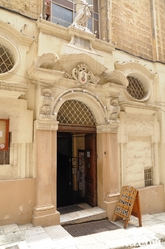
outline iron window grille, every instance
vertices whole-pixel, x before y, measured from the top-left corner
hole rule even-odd
[[[1,43],[0,46],[0,74],[3,73],[5,73],[12,69],[14,65],[14,61],[13,56],[9,50],[4,46]]]
[[[130,76],[128,76],[127,79],[129,83],[126,89],[129,94],[135,99],[139,100],[143,99],[145,94],[144,87],[141,81],[137,78]]]
[[[144,175],[145,187],[150,186],[154,185],[153,184],[153,172],[152,168],[149,168],[144,170]]]
[[[59,113],[58,111],[57,119],[60,123],[61,124],[69,124],[80,125],[84,125],[95,126],[96,124],[96,122],[94,116],[92,112],[86,105],[79,101],[75,100],[67,100],[69,101],[65,101],[60,108]]]

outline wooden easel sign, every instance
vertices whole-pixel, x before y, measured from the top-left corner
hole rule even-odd
[[[117,216],[123,218],[124,222],[124,228],[127,228],[130,217],[132,215],[138,218],[139,222],[139,226],[142,226],[142,222],[140,206],[139,191],[136,189],[130,186],[123,186],[121,192],[116,208],[115,212],[113,216],[113,220],[115,223]]]

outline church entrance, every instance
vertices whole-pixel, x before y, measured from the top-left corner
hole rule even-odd
[[[96,158],[96,133],[85,133],[62,132],[58,132],[57,139],[57,207],[61,207],[70,205],[82,202],[86,202],[91,206],[97,206],[97,195]]]
[[[64,111],[63,106],[60,109],[58,115],[58,121],[60,121],[59,127],[57,135],[57,208],[67,206],[83,202],[85,202],[91,206],[97,206],[97,173],[96,150],[96,128],[94,124],[94,118],[92,114],[89,109],[88,110],[87,117],[84,122],[88,120],[88,126],[86,123],[83,125],[77,117],[76,119],[79,123],[75,125],[74,112],[76,112],[76,118],[79,105],[81,106],[81,113],[79,118],[82,118],[83,110],[88,108],[84,105],[80,102],[71,100],[72,103],[68,103],[71,101],[67,101],[62,105],[66,105],[68,111],[68,104],[71,105],[71,113],[70,120],[72,119],[73,124],[66,124],[62,118],[67,116],[63,113],[68,114],[68,112]],[[76,106],[76,108],[73,108],[73,101]],[[92,120],[92,126],[91,123],[91,118]]]

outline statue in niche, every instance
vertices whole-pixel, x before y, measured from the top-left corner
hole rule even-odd
[[[111,102],[110,116],[110,120],[117,120],[118,116],[120,112],[120,108],[118,104],[118,100],[116,99],[112,99]]]
[[[87,27],[87,23],[88,19],[91,15],[91,12],[90,11],[93,6],[88,4],[86,1],[87,0],[75,0],[76,6],[76,16],[72,24],[72,26],[74,26],[80,28],[84,28],[86,31]]]

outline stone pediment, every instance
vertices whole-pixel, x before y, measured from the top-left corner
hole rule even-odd
[[[111,72],[110,72],[107,70],[104,75],[104,79],[106,83],[107,82],[115,83],[115,84],[127,86],[128,84],[127,76],[130,75],[134,75],[138,77],[139,78],[143,77],[142,80],[143,82],[144,78],[148,80],[149,81],[153,81],[155,74],[151,73],[146,67],[136,62],[125,62],[121,64],[117,62],[116,61],[114,65],[115,69],[115,70]]]
[[[88,75],[89,73],[92,78],[92,82],[90,79],[90,82],[95,83],[99,81],[98,76],[102,74],[108,69],[102,64],[90,56],[86,54],[69,54],[58,56],[52,53],[46,53],[39,56],[32,62],[32,63],[27,72],[29,77],[33,80],[45,81],[46,79],[46,82],[51,84],[61,78],[72,74],[73,69],[78,67],[78,65],[85,65],[88,71],[87,72],[87,76],[90,76]],[[75,80],[75,77],[71,78]]]
[[[78,64],[86,64],[86,65],[88,68],[88,70],[93,72],[93,74],[98,76],[100,75],[108,69],[102,64],[96,60],[94,59],[90,56],[84,53],[80,54],[75,54],[61,55],[60,58],[60,63],[62,70],[63,70],[68,73],[70,73],[71,72],[73,68],[77,67]]]

